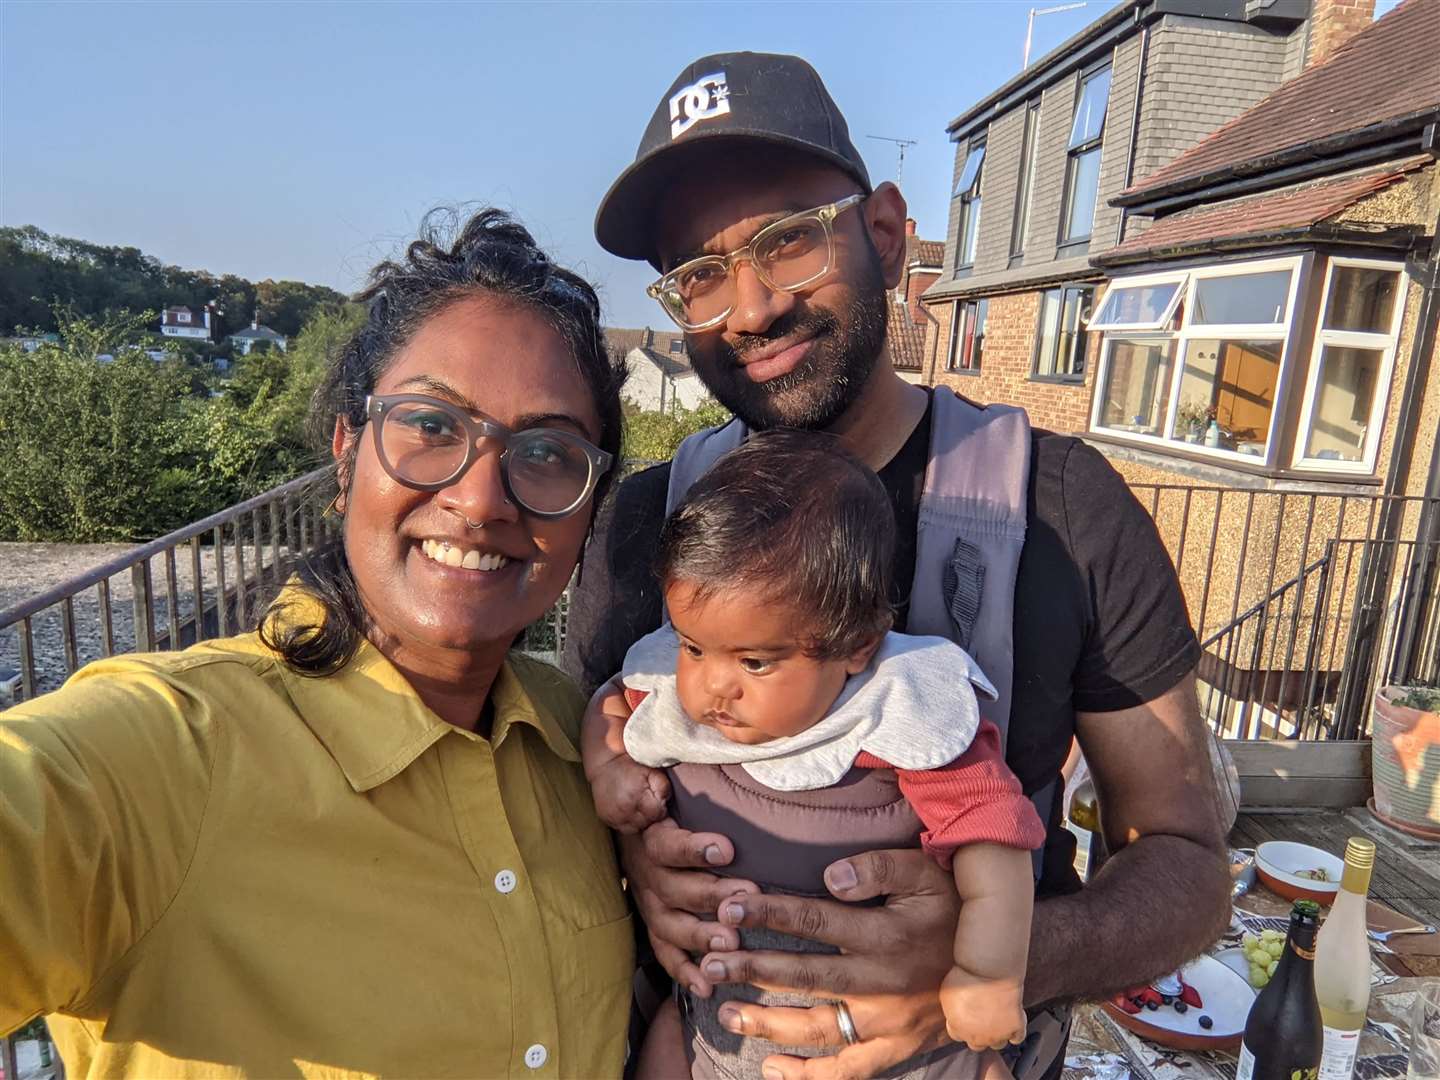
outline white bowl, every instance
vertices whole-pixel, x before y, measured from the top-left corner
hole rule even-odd
[[[1263,883],[1274,892],[1288,900],[1310,899],[1326,905],[1332,902],[1338,890],[1344,867],[1343,860],[1320,849],[1295,842],[1271,841],[1260,845],[1256,850],[1256,869]],[[1322,869],[1328,874],[1329,881],[1319,881],[1300,876],[1298,871]]]

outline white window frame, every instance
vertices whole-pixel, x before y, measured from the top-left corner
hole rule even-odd
[[[1104,331],[1090,419],[1090,430],[1112,437],[1164,451],[1183,450],[1224,461],[1275,468],[1279,460],[1277,438],[1286,398],[1294,379],[1292,345],[1303,256],[1295,256],[1188,268],[1184,297],[1184,317],[1179,328],[1169,333]],[[1179,394],[1190,340],[1233,339],[1279,341],[1282,345],[1275,395],[1265,440],[1264,457],[1227,449],[1175,441],[1173,437]],[[1115,337],[1176,341],[1175,357],[1160,435],[1152,435],[1106,427],[1099,423],[1110,372],[1111,353]],[[1224,277],[1249,275],[1287,269],[1292,273],[1285,307],[1280,323],[1250,324],[1205,324],[1193,328],[1187,323],[1194,306],[1194,295],[1200,282]]]
[[[1109,282],[1098,302],[1089,325],[1091,331],[1142,332],[1159,332],[1169,325],[1180,302],[1185,298],[1190,274],[1186,271],[1136,275],[1115,279]],[[1139,322],[1106,324],[1100,321],[1100,316],[1112,293],[1118,290],[1173,283],[1180,284],[1160,317],[1154,320]]]
[[[1328,260],[1321,291],[1310,355],[1309,368],[1291,463],[1295,470],[1372,475],[1375,471],[1381,435],[1388,405],[1400,330],[1403,322],[1408,281],[1403,263],[1387,260],[1334,257]],[[1305,450],[1318,396],[1323,350],[1327,346],[1382,350],[1381,362],[1377,371],[1375,391],[1367,424],[1363,457],[1357,462],[1305,457]],[[1388,333],[1355,331],[1325,330],[1325,323],[1334,271],[1338,267],[1357,267],[1393,271],[1398,274],[1392,323]]]
[[[178,311],[174,313],[176,324],[192,325],[192,315],[188,312],[180,312]]]

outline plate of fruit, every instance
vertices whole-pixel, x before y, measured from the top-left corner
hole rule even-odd
[[[1145,986],[1128,990],[1101,1004],[1105,1012],[1120,1025],[1155,1044],[1181,1050],[1234,1050],[1238,1047],[1255,994],[1246,978],[1218,959],[1204,955],[1174,973]]]

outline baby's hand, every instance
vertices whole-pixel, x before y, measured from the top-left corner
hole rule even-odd
[[[1008,1044],[1019,1044],[1025,1040],[1027,1021],[1022,1002],[1023,986],[1013,980],[989,980],[979,978],[957,967],[953,967],[942,983],[940,995],[950,1037],[976,1051],[1002,1049]]]
[[[665,816],[670,790],[668,780],[663,771],[640,765],[628,757],[621,755],[600,766],[591,778],[592,793],[598,816],[611,828],[622,834],[637,833]]]

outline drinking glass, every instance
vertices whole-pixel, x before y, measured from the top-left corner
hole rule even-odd
[[[1410,1055],[1407,1076],[1409,1080],[1440,1080],[1440,981],[1431,980],[1422,984],[1416,993],[1411,1015]]]

